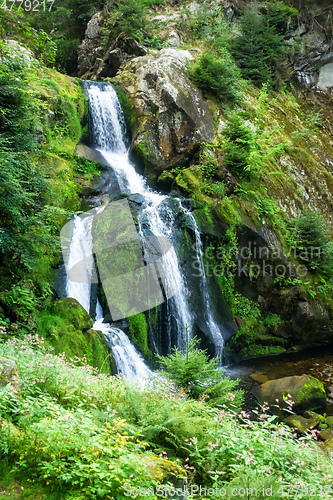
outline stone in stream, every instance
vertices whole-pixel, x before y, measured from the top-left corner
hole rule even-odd
[[[324,416],[317,413],[313,411],[306,411],[305,413],[304,411],[303,417],[304,417],[308,419],[314,419],[319,421],[317,422],[323,423],[325,422],[325,418]]]
[[[325,422],[329,427],[333,427],[333,416],[328,416],[327,418],[326,416]]]
[[[315,378],[309,375],[302,375],[300,376],[291,376],[269,381],[255,388],[253,392],[256,397],[262,405],[265,401],[269,404],[273,413],[279,413],[289,408],[284,399],[290,394],[294,403],[292,410],[296,413],[302,413],[305,411],[324,407],[326,403],[326,395],[323,384]]]
[[[314,428],[318,425],[320,421],[317,419],[309,418],[305,418],[299,415],[289,415],[284,421],[285,424],[292,428],[296,429],[299,434],[304,434],[308,431]]]

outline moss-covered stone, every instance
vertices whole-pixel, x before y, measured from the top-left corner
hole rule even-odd
[[[106,343],[103,333],[99,331],[92,330],[93,320],[79,303],[75,299],[67,298],[55,302],[49,311],[46,310],[40,313],[38,320],[38,330],[41,336],[45,337],[47,343],[52,345],[56,354],[60,354],[65,353],[68,358],[73,359],[78,358],[82,359],[85,358],[88,364],[98,369],[103,373],[108,374],[112,374],[116,373],[116,366],[111,353]]]
[[[129,336],[132,341],[136,344],[142,353],[148,356],[151,356],[151,352],[148,346],[148,328],[146,318],[144,313],[139,313],[128,318],[129,326]]]
[[[326,394],[322,383],[313,377],[308,375],[292,376],[269,381],[254,389],[253,392],[261,404],[267,402],[271,407],[272,411],[278,414],[289,407],[285,400],[289,393],[294,403],[292,408],[295,413],[302,413],[307,410],[311,410],[324,407],[326,403]]]
[[[308,419],[312,419],[316,420],[320,423],[324,423],[325,422],[325,418],[324,416],[317,413],[313,411],[307,411],[305,412],[304,412],[303,416]]]
[[[67,323],[72,324],[75,329],[83,331],[89,330],[93,325],[93,320],[77,300],[73,298],[64,298],[66,299],[57,300],[53,305],[51,311],[54,314],[63,318]]]
[[[151,455],[145,455],[141,457],[144,464],[152,478],[154,480],[158,483],[163,484],[168,481],[174,484],[177,478],[181,477],[186,478],[186,474],[185,470],[175,463],[175,462]]]
[[[308,431],[314,428],[319,424],[318,420],[314,419],[307,419],[299,415],[289,415],[285,420],[284,418],[284,423],[290,427],[297,430],[299,434],[304,434]]]
[[[326,416],[325,422],[329,427],[333,427],[333,416],[328,416],[327,418]]]
[[[10,384],[17,389],[19,380],[18,375],[17,365],[16,365],[15,361],[0,356],[0,388],[4,387],[8,384]]]

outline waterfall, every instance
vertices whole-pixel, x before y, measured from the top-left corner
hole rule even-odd
[[[103,317],[95,322],[94,329],[102,331],[106,339],[108,345],[112,350],[113,356],[117,366],[118,373],[125,375],[127,379],[135,381],[143,381],[149,378],[152,373],[146,365],[143,359],[133,346],[124,332],[120,329],[103,321]]]
[[[67,275],[66,292],[67,296],[77,299],[78,301],[89,314],[90,311],[91,281],[94,265],[92,251],[92,240],[91,229],[93,216],[82,218],[78,216],[75,216],[72,225],[72,234],[66,266]],[[80,283],[75,280],[71,280],[71,270],[77,264],[81,265],[81,271],[83,275],[83,278]]]
[[[93,147],[104,157],[106,163],[116,177],[121,194],[140,194],[142,198],[142,208],[137,218],[138,234],[143,244],[144,256],[149,251],[145,242],[145,233],[175,243],[175,211],[170,205],[171,197],[159,194],[148,187],[144,178],[138,174],[129,160],[123,113],[116,93],[111,85],[103,83],[85,82],[85,90],[89,98],[90,116],[90,126]],[[195,316],[189,306],[190,292],[174,246],[171,245],[170,249],[159,258],[162,265],[165,290],[169,289],[175,292],[174,296],[166,302],[166,332],[169,353],[174,344],[184,352],[186,345],[184,326],[188,327],[190,338]],[[91,300],[91,284],[96,272],[92,252],[92,216],[83,217],[76,216],[73,221],[72,236],[69,251],[67,270],[67,295],[76,298],[89,313]],[[140,355],[122,330],[113,325],[104,322],[101,305],[97,302],[94,328],[103,332],[116,362],[118,371],[131,379],[146,379],[151,373]],[[201,264],[201,277],[200,288],[205,308],[205,318],[211,337],[216,349],[216,355],[220,357],[223,346],[222,332],[216,324],[211,310],[207,283],[202,260],[202,244],[199,231],[193,215],[176,200],[181,212],[192,218],[197,251],[196,257]],[[85,283],[76,283],[70,279],[71,268],[82,260],[84,261],[80,268]],[[151,304],[152,308],[157,304]]]
[[[217,324],[214,318],[214,315],[211,306],[211,302],[209,294],[209,290],[203,262],[203,247],[197,223],[192,213],[188,210],[182,207],[184,212],[191,220],[191,224],[194,229],[195,237],[196,259],[201,280],[200,281],[200,286],[204,307],[204,312],[207,325],[213,342],[215,347],[215,356],[221,361],[224,343],[224,339],[222,330]]]
[[[137,173],[133,165],[129,162],[128,153],[125,145],[124,120],[121,107],[116,93],[112,86],[103,83],[85,82],[85,89],[89,97],[92,139],[94,147],[101,153],[116,175],[122,193],[131,194],[140,193],[145,200],[142,212],[138,218],[139,234],[143,242],[145,229],[156,237],[166,238],[172,242],[173,238],[174,215],[168,204],[168,196],[164,196],[155,192],[147,186],[145,179]],[[184,326],[192,327],[192,317],[188,304],[189,292],[182,274],[177,256],[173,247],[161,259],[166,281],[166,286],[172,290],[176,290],[177,294],[167,304],[167,311],[168,321],[167,330],[168,338],[171,339],[171,328],[177,327],[177,347],[184,350],[186,346],[184,331]],[[171,349],[171,341],[169,343]]]

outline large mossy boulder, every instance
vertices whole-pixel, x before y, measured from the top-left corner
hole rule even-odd
[[[289,407],[283,398],[287,398],[290,393],[293,403],[292,410],[296,413],[302,413],[307,410],[311,410],[324,407],[326,403],[326,395],[324,387],[322,383],[314,377],[307,375],[291,376],[269,381],[255,388],[253,392],[260,404],[267,402],[270,406],[271,411],[278,414]]]
[[[9,384],[16,388],[18,387],[18,372],[16,363],[12,360],[0,356],[0,388],[4,387]]]
[[[83,331],[89,330],[93,325],[93,320],[86,311],[76,299],[72,298],[66,298],[57,301],[53,304],[52,309],[52,313],[62,317],[69,323],[73,325],[75,329]]]
[[[39,333],[45,337],[48,343],[52,345],[56,354],[61,354],[64,352],[69,359],[81,358],[86,358],[88,364],[109,375],[117,372],[115,363],[111,352],[108,347],[103,333],[92,329],[93,324],[93,320],[77,300],[72,298],[66,298],[55,302],[50,311],[43,311],[38,320],[38,325]]]
[[[189,51],[173,49],[162,49],[155,58],[151,57],[138,57],[129,62],[117,77],[117,82],[131,99],[137,121],[137,129],[133,137],[132,150],[135,155],[140,158],[145,167],[145,173],[151,181],[155,181],[164,170],[169,170],[178,165],[184,165],[198,149],[202,141],[213,141],[213,120],[207,105],[203,99],[201,91],[191,82],[187,74],[187,63],[194,58]]]

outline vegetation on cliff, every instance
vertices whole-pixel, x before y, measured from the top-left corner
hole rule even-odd
[[[82,193],[102,167],[77,156],[74,149],[87,125],[87,103],[78,81],[57,71],[75,75],[78,50],[90,15],[103,9],[104,22],[96,59],[111,47],[114,38],[122,32],[151,49],[143,62],[159,57],[157,51],[171,44],[164,30],[178,7],[172,26],[184,48],[195,55],[193,62],[183,63],[185,77],[202,90],[213,139],[190,148],[189,156],[156,175],[169,150],[165,140],[162,152],[152,148],[148,132],[140,144],[142,155],[160,153],[163,161],[155,168],[151,161],[152,179],[165,189],[194,200],[196,220],[203,222],[204,264],[215,273],[213,281],[227,301],[238,331],[229,341],[225,353],[243,357],[279,353],[297,344],[332,342],[333,282],[331,197],[333,189],[330,92],[301,91],[293,75],[292,59],[302,52],[300,35],[294,33],[307,2],[298,3],[267,0],[227,12],[221,4],[175,2],[165,3],[159,0],[110,0],[99,5],[91,1],[67,0],[50,12],[28,13],[14,9],[0,12],[0,74],[0,353],[17,363],[20,383],[0,387],[0,484],[10,498],[86,500],[90,499],[124,498],[124,491],[145,491],[163,484],[172,487],[186,476],[189,487],[197,485],[225,491],[224,497],[243,498],[248,487],[257,491],[256,498],[286,498],[295,493],[287,485],[295,485],[297,498],[307,500],[314,493],[321,498],[330,498],[333,468],[327,449],[317,444],[317,431],[312,429],[301,438],[268,412],[266,405],[248,415],[242,408],[243,392],[217,368],[217,360],[209,360],[206,352],[195,348],[196,341],[189,342],[187,354],[175,350],[167,357],[158,357],[164,372],[143,387],[111,374],[110,352],[101,333],[91,330],[92,320],[75,300],[54,301],[55,275],[61,259],[59,232],[66,221],[81,209]],[[142,313],[129,318],[129,336],[149,360],[153,357],[147,329],[158,326],[158,309],[149,317]],[[133,132],[146,116],[137,117],[132,93],[126,94],[126,76],[119,83],[127,121]],[[157,123],[160,117],[158,105],[153,101],[149,123]],[[180,122],[175,99],[166,111]],[[175,133],[172,139],[182,152],[182,139]],[[326,34],[327,20],[319,18]],[[146,78],[151,90],[157,82]],[[165,20],[151,19],[159,12]],[[258,257],[257,248],[268,251]],[[188,498],[199,498],[195,490]],[[151,491],[146,497],[159,498]]]

